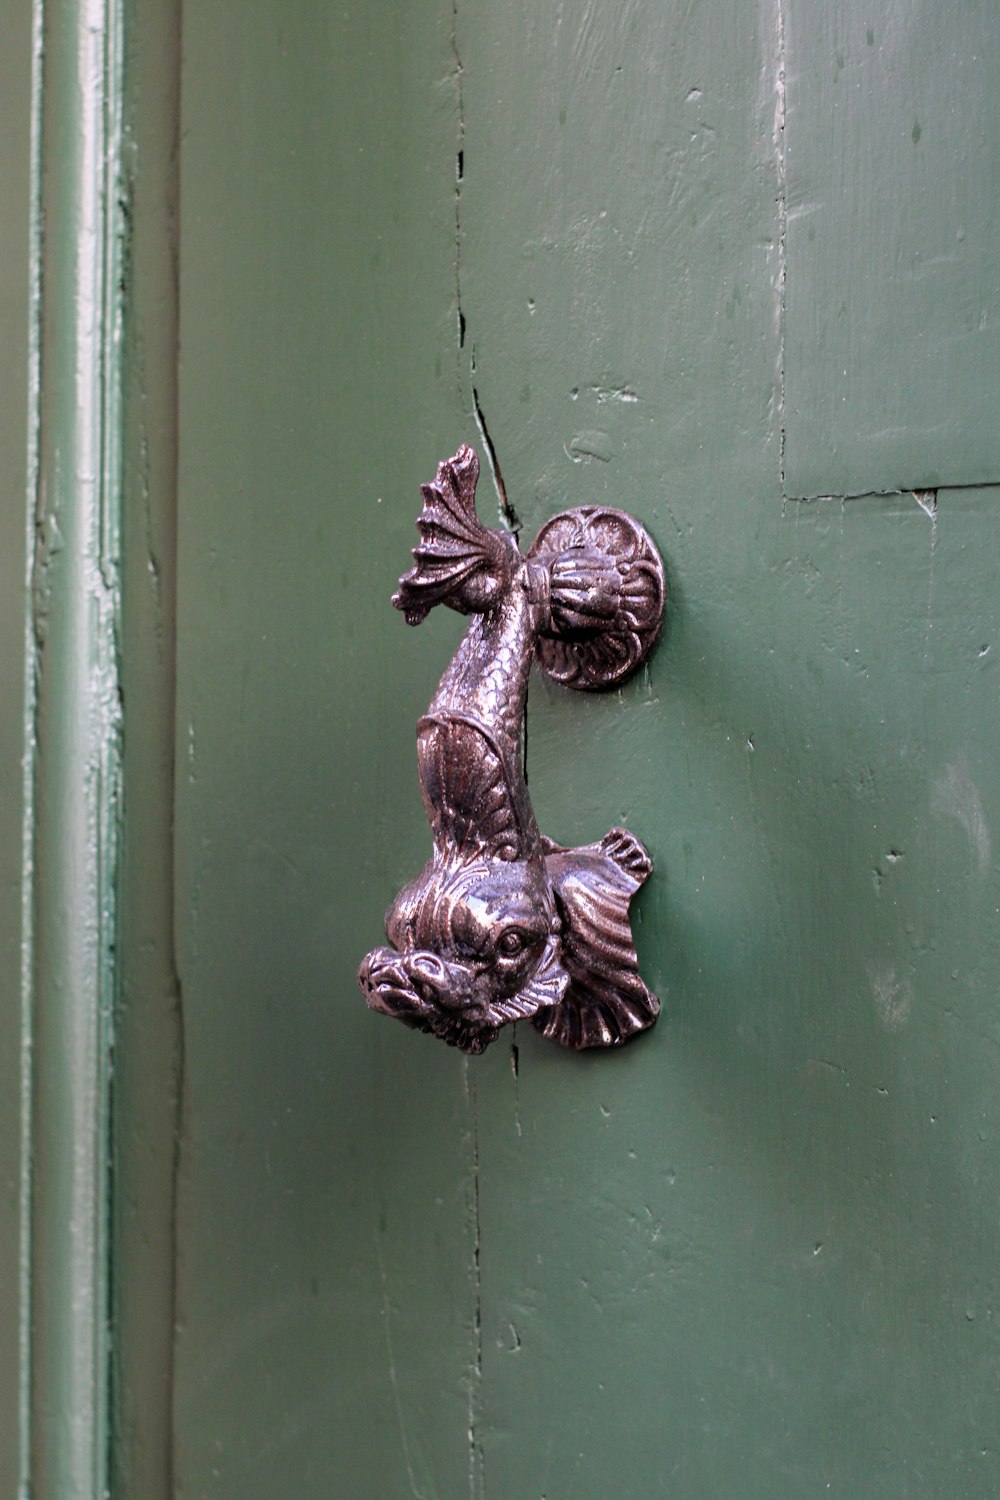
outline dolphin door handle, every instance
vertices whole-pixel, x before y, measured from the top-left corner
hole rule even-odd
[[[617,1047],[655,1022],[660,1004],[640,977],[628,914],[632,897],[652,871],[652,861],[638,838],[616,827],[595,843],[569,848],[540,835],[528,794],[520,746],[531,663],[570,688],[599,691],[619,684],[646,659],[661,630],[666,593],[662,560],[646,529],[622,511],[595,505],[567,510],[546,521],[526,556],[511,533],[483,527],[474,508],[479,461],[473,448],[463,445],[424,487],[413,566],[402,578],[392,602],[414,626],[440,603],[472,618],[417,730],[418,774],[433,837],[433,852],[423,871],[399,892],[385,916],[389,945],[376,948],[362,960],[357,981],[370,1007],[471,1053],[481,1053],[506,1023],[528,1018],[544,1036],[572,1048]]]

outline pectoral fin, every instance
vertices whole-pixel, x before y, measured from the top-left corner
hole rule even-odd
[[[532,1022],[544,1036],[573,1048],[616,1046],[653,1024],[659,1011],[659,1002],[641,979],[629,919],[629,903],[653,867],[644,846],[623,829],[613,829],[598,843],[570,849],[543,840],[546,862],[562,924],[560,948],[569,983],[559,1003],[539,1009]]]

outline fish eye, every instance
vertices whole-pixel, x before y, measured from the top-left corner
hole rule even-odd
[[[511,928],[504,932],[498,942],[497,947],[500,954],[506,957],[513,957],[521,953],[525,945],[524,935],[516,929]]]

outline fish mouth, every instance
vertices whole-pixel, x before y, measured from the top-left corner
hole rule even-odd
[[[361,963],[357,976],[359,986],[365,996],[369,1008],[399,1018],[420,1016],[426,1011],[428,1002],[418,991],[409,973],[404,959],[392,949],[382,948],[371,951]]]
[[[489,1015],[489,1005],[472,993],[469,973],[429,952],[402,955],[392,948],[382,947],[369,952],[361,964],[356,978],[369,1008],[402,1021],[410,1027],[432,1034],[466,1053],[480,1054],[499,1034],[500,1024]]]

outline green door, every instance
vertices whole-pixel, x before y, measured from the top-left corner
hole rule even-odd
[[[994,80],[1000,10],[973,0],[898,0],[881,5],[711,0],[188,4],[182,16],[146,0],[110,36],[127,128],[116,139],[129,183],[120,405],[122,806],[116,864],[114,1063],[102,1084],[110,1234],[90,1247],[106,1278],[108,1407],[112,1494],[214,1500],[660,1500],[992,1500],[999,1491],[1000,967],[1000,522],[1000,133]],[[390,899],[428,856],[413,733],[464,622],[439,610],[413,631],[388,601],[414,542],[420,483],[464,440],[484,459],[478,507],[487,524],[516,521],[525,543],[556,510],[597,500],[635,513],[663,549],[670,586],[666,631],[647,668],[618,692],[576,695],[538,677],[528,695],[527,774],[542,831],[572,845],[623,823],[648,843],[656,869],[632,909],[641,966],[664,1011],[652,1032],[613,1054],[565,1053],[521,1023],[472,1059],[367,1011],[354,979]],[[35,1380],[35,1433],[49,1411]]]

